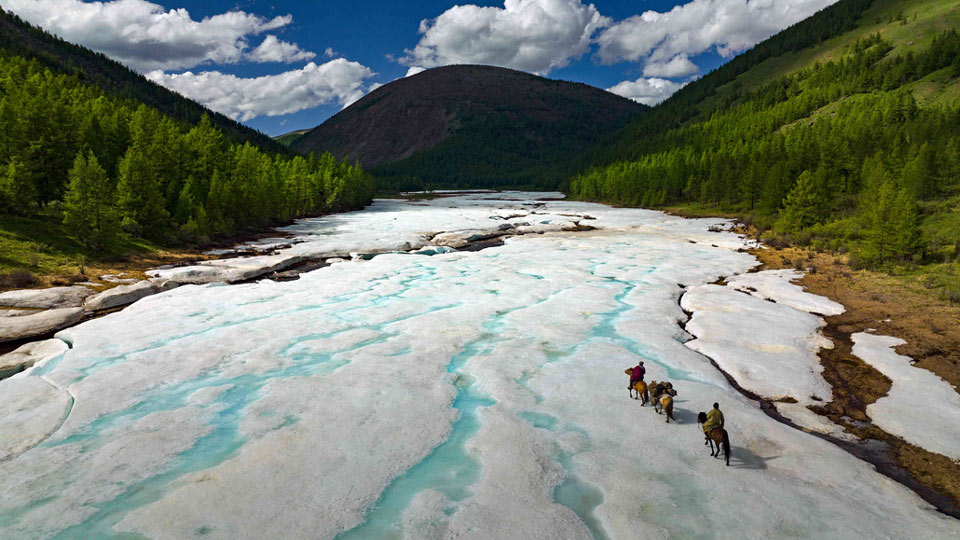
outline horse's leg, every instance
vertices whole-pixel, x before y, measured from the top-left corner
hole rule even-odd
[[[723,448],[725,456],[726,466],[729,466],[729,460],[731,451],[728,434],[725,430],[723,430],[721,439],[722,439]]]

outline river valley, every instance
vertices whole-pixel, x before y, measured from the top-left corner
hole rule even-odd
[[[564,201],[559,194],[467,193],[419,201],[379,200],[364,211],[301,221],[288,229],[296,241],[273,254],[156,271],[180,286],[56,334],[71,347],[0,383],[0,537],[21,538],[450,538],[958,537],[960,522],[937,512],[914,493],[833,444],[774,420],[729,384],[710,357],[751,391],[800,406],[793,420],[827,430],[801,406],[830,399],[815,353],[830,343],[819,335],[819,316],[843,308],[773,280],[714,285],[720,278],[747,274],[757,263],[746,239],[729,231],[724,219],[682,219],[657,212]],[[670,380],[678,390],[673,423],[627,396],[624,369],[644,361],[648,380]],[[723,408],[733,448],[730,466],[710,457],[695,417],[715,402]],[[350,253],[368,254],[303,273],[295,281],[240,280],[249,269],[297,259],[350,258]],[[455,249],[499,230],[511,233],[503,244],[472,252]],[[749,294],[765,287],[767,299]]]

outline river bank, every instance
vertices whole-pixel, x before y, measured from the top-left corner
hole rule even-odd
[[[87,283],[93,286],[108,288],[119,284],[115,279],[146,279],[146,270],[160,266],[181,264],[218,258],[208,252],[231,248],[239,244],[251,244],[265,238],[279,236],[277,229],[294,224],[296,219],[267,229],[246,231],[199,243],[184,242],[179,245],[163,245],[128,237],[118,240],[113,253],[98,254],[89,253],[55,213],[48,215],[30,218],[14,216],[0,216],[0,288],[0,292],[17,289],[68,286],[78,283]]]
[[[901,468],[908,476],[899,480],[909,482],[914,481],[943,498],[938,506],[949,503],[944,509],[955,515],[960,511],[960,463],[946,456],[923,449],[883,430],[874,424],[866,409],[890,392],[892,380],[853,353],[853,335],[866,332],[903,339],[904,343],[895,347],[897,353],[911,358],[913,366],[928,370],[960,391],[960,306],[943,298],[930,288],[922,277],[895,276],[871,270],[850,268],[849,256],[820,253],[808,248],[787,245],[777,246],[765,245],[748,251],[762,263],[755,271],[791,269],[801,271],[804,275],[797,281],[807,292],[826,297],[843,305],[845,310],[842,314],[823,317],[826,323],[821,333],[833,342],[833,348],[822,348],[819,353],[824,377],[832,388],[832,400],[822,405],[812,405],[810,409],[828,419],[872,449],[861,454],[879,467]],[[671,214],[690,218],[711,216],[737,219],[731,215],[674,207],[666,211]],[[734,230],[760,242],[762,234],[757,228],[739,223]]]

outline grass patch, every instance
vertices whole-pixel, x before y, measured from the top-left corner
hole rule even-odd
[[[112,253],[102,254],[90,253],[63,223],[59,212],[47,211],[35,217],[0,216],[0,275],[10,275],[14,272],[21,276],[24,271],[39,276],[82,275],[86,265],[92,264],[120,262],[129,257],[158,251],[159,247],[144,241],[127,237],[120,240]],[[2,280],[0,287],[7,288],[23,286],[8,284],[9,280]],[[24,280],[17,278],[17,283]]]
[[[778,77],[794,73],[817,62],[825,63],[847,54],[855,41],[879,32],[882,38],[894,47],[890,55],[901,55],[911,51],[920,51],[930,46],[934,37],[944,31],[960,27],[960,5],[954,0],[929,0],[919,3],[914,0],[877,0],[862,16],[856,29],[827,40],[818,45],[800,51],[787,53],[777,57],[767,59],[718,90],[717,100],[722,101],[722,96],[735,92],[737,88],[753,90]],[[902,12],[902,21],[896,18]]]

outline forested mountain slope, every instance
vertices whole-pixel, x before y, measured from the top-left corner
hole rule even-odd
[[[693,203],[750,216],[760,225],[821,249],[852,250],[856,264],[884,265],[899,261],[936,263],[960,257],[960,29],[960,4],[951,0],[844,0],[773,37],[686,88],[620,132],[617,139],[591,155],[599,166],[570,180],[569,191],[574,197],[631,205],[656,206]]]
[[[0,8],[0,48],[5,56],[17,56],[38,61],[40,65],[55,72],[75,76],[84,83],[98,87],[110,95],[143,103],[177,120],[196,124],[204,114],[208,115],[212,124],[224,133],[228,138],[241,143],[248,141],[265,149],[280,150],[270,137],[218,113],[212,112],[201,105],[155,83],[105,55],[60,39]]]
[[[310,131],[309,129],[303,129],[290,132],[273,138],[276,142],[285,147],[288,148],[298,141],[303,135]]]
[[[456,65],[432,69],[385,85],[374,91],[294,142],[293,149],[303,153],[323,149],[372,168],[380,188],[409,189],[428,187],[502,187],[533,186],[555,188],[558,179],[575,171],[571,160],[648,108],[589,85],[548,79],[513,70],[488,66]]]
[[[335,159],[331,154],[301,156],[276,152],[227,136],[206,113],[198,116],[196,124],[171,115],[130,96],[141,96],[139,91],[112,93],[102,87],[126,88],[126,82],[109,80],[117,65],[101,56],[81,56],[96,65],[88,71],[86,65],[64,73],[54,69],[46,56],[31,53],[21,45],[0,50],[0,273],[17,268],[49,274],[58,271],[58,265],[74,265],[82,257],[96,258],[149,247],[195,245],[238,232],[255,230],[302,216],[358,208],[370,202],[373,194],[372,177],[356,165]],[[42,35],[32,42],[65,46],[71,54],[79,48]],[[204,111],[199,104],[185,101],[184,110]],[[111,84],[89,84],[106,77]]]

